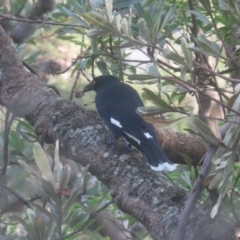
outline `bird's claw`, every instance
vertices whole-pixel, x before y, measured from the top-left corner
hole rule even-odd
[[[132,145],[130,143],[126,142],[125,143],[124,145],[127,150],[132,151]]]
[[[108,135],[107,138],[107,144],[112,145],[114,145],[115,141],[115,137],[114,139],[113,135]]]

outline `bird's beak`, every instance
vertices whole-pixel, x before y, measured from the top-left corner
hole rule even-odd
[[[92,82],[89,83],[89,84],[84,87],[83,92],[83,93],[94,90]]]

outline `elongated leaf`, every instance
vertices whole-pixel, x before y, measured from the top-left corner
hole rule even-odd
[[[222,136],[221,138],[220,130],[218,124],[219,120],[211,119],[211,118],[207,121],[209,121],[209,126],[213,133],[219,141],[220,143],[222,140]],[[209,116],[213,118],[219,116],[219,106],[215,105],[213,105],[210,109],[210,114]]]
[[[135,3],[139,2],[137,1],[139,0],[113,0],[113,5],[115,9],[118,9],[127,8]]]
[[[145,92],[149,99],[151,101],[158,106],[159,106],[166,109],[167,108],[172,111],[176,111],[177,110],[166,103],[166,102],[159,97],[153,92],[149,89],[147,88],[143,88],[144,93]]]
[[[198,11],[192,10],[188,10],[189,13],[194,14],[197,18],[197,19],[201,21],[205,24],[209,24],[210,22],[208,18]]]
[[[213,218],[217,215],[219,207],[220,207],[222,200],[224,196],[223,193],[220,193],[219,197],[218,198],[217,202],[214,207],[213,207],[211,212],[210,217]]]
[[[103,17],[103,16],[95,12],[94,13],[86,12],[88,13],[84,13],[83,16],[89,23],[94,25],[103,30],[109,33],[115,34],[119,34],[116,28],[104,18]]]
[[[22,160],[18,160],[18,163],[23,167],[24,167],[25,170],[37,177],[40,177],[38,173],[33,169],[25,162]]]
[[[157,67],[153,65],[151,65],[148,69],[148,73],[152,76],[158,77],[159,78],[161,76]]]
[[[172,7],[171,7],[166,14],[164,14],[166,13],[162,14],[161,18],[161,22],[158,30],[158,33],[161,33],[167,24],[169,24],[169,23],[173,18],[174,20],[175,14],[176,5]]]
[[[238,124],[233,124],[228,130],[223,140],[224,145],[231,149],[232,149],[234,145],[239,138],[240,129]]]
[[[36,237],[36,239],[43,240],[47,239],[45,237],[45,230],[46,230],[44,221],[43,220],[40,216],[36,216],[34,224],[34,230]]]
[[[231,7],[229,6],[225,0],[218,0],[219,6],[222,10],[229,11],[231,11]]]
[[[112,10],[113,12],[113,4],[112,0],[105,0],[106,8],[106,10],[109,22],[111,23],[113,19]]]
[[[56,222],[53,217],[49,219],[48,225],[46,233],[46,237],[47,239],[51,239],[52,236],[56,227]]]
[[[223,179],[223,175],[222,171],[220,172],[218,172],[214,177],[210,183],[208,187],[210,190],[211,190],[218,186]]]
[[[53,215],[52,217],[51,213],[41,206],[33,202],[31,202],[31,205],[35,208],[40,212],[47,216],[49,219],[53,218]]]
[[[207,11],[211,11],[211,5],[210,0],[200,0],[200,2],[204,7]]]
[[[77,197],[80,192],[82,192],[84,185],[83,187],[84,179],[84,178],[90,165],[88,164],[85,168],[83,172],[82,173],[82,177],[80,178],[79,179],[72,190],[72,192],[66,204],[64,211],[65,215],[68,212],[72,204]]]
[[[60,162],[59,151],[59,140],[57,140],[55,144],[54,156],[55,164],[55,169],[57,177],[57,182],[59,185],[60,179],[60,172],[62,167]]]
[[[64,189],[66,185],[67,185],[71,175],[71,169],[69,165],[67,163],[62,170],[60,178],[60,182],[59,186],[60,188],[60,192]]]
[[[54,180],[50,165],[49,161],[45,153],[42,148],[39,144],[35,143],[33,147],[34,154],[35,160],[38,166],[38,167],[42,173],[44,177],[48,180],[54,185]]]
[[[213,42],[208,40],[204,35],[199,35],[195,40],[200,48],[202,49],[211,55],[219,57],[221,57],[221,53],[220,48],[217,44]]]
[[[51,197],[56,204],[58,201],[58,197],[56,193],[55,189],[54,189],[52,184],[44,179],[41,179],[41,183],[43,190],[47,196]]]
[[[26,231],[30,236],[35,237],[34,235],[33,228],[27,224],[28,223],[24,221],[24,220],[17,216],[13,216],[13,218],[11,219],[16,220],[21,224],[22,224],[22,225]]]
[[[191,158],[186,154],[181,152],[177,152],[184,160],[189,168],[189,170],[191,170],[192,162]]]
[[[32,226],[34,226],[35,218],[36,218],[36,214],[32,209],[28,208],[27,210],[27,214],[29,219]]]
[[[190,117],[190,122],[194,128],[196,128],[199,134],[209,143],[216,145],[220,142],[219,141],[212,132],[210,128],[201,120],[197,117],[195,115],[191,114]]]
[[[164,114],[165,113],[170,112],[169,109],[170,108],[165,108],[153,106],[149,106],[151,107],[139,107],[138,106],[137,111],[140,115],[147,116],[155,116],[160,114]]]
[[[95,62],[100,71],[103,75],[109,75],[110,74],[108,68],[107,64],[103,61],[101,60],[96,62]]]
[[[89,38],[96,37],[102,35],[104,35],[109,34],[107,32],[102,30],[97,29],[93,29],[93,28],[89,30],[87,34],[87,35]]]
[[[170,125],[175,123],[184,118],[186,117],[182,117],[175,119],[165,119],[161,117],[155,117],[143,116],[141,117],[145,119],[144,120],[154,125],[155,128],[159,129],[167,127]]]
[[[181,41],[182,50],[186,61],[189,69],[191,69],[192,65],[192,54],[190,50],[188,48],[188,44],[185,38],[182,38]]]
[[[93,54],[97,54],[98,50],[98,39],[95,35],[95,37],[91,37],[90,42],[91,40],[91,49]]]
[[[70,10],[66,9],[68,8],[62,7],[63,11],[68,15],[73,18],[74,21],[81,26],[85,27],[86,28],[90,28],[90,27],[85,21],[80,18],[74,13]]]
[[[171,49],[164,48],[162,52],[163,56],[167,59],[174,61],[174,62],[184,66],[187,67],[188,67],[188,64],[184,61],[183,57],[182,57],[176,53],[170,50]]]

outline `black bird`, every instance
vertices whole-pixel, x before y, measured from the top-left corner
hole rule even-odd
[[[121,82],[116,77],[109,75],[95,77],[83,90],[85,92],[93,90],[96,92],[96,96],[95,101],[97,110],[109,129],[113,133],[115,140],[121,137],[125,137],[128,142],[145,154],[152,169],[156,171],[173,171],[176,167],[172,164],[163,151],[160,146],[153,125],[143,120],[136,111],[138,107],[143,106],[143,103],[136,90],[129,85]]]

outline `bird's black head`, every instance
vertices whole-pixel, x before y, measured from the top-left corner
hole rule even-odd
[[[112,83],[119,82],[119,79],[114,76],[110,75],[104,75],[96,77],[92,80],[92,82],[85,86],[83,90],[83,92],[91,91],[93,90],[97,92],[99,89],[103,88],[107,85]]]

